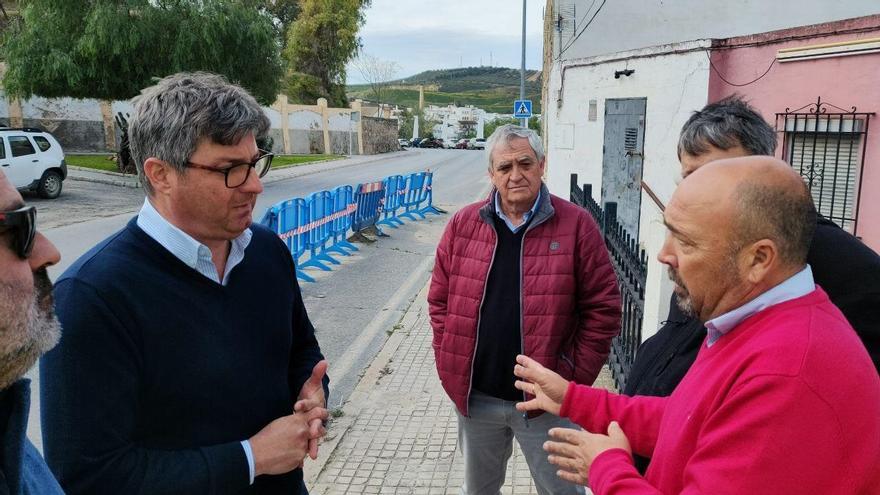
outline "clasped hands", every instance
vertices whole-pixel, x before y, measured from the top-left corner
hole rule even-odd
[[[302,387],[293,408],[292,414],[281,417],[273,421],[249,439],[255,463],[255,475],[270,474],[283,474],[302,466],[306,455],[315,460],[318,454],[318,442],[326,433],[324,422],[328,417],[323,381],[328,365],[327,361],[323,360],[315,365],[309,378]]]
[[[548,458],[549,462],[559,467],[557,474],[562,479],[581,485],[587,485],[590,466],[598,455],[608,450],[619,448],[632,453],[627,437],[616,422],[611,422],[608,428],[607,435],[591,433],[586,431],[566,428],[553,428],[549,430],[550,441],[545,442],[544,449],[550,454]],[[515,404],[517,409],[524,412],[542,410],[559,416],[562,404],[569,386],[569,382],[556,373],[546,368],[533,359],[523,355],[518,355],[514,373],[519,379],[515,383],[516,388],[534,396],[531,400]]]

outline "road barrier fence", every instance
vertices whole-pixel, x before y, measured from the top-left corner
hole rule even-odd
[[[380,225],[396,228],[404,224],[403,218],[413,221],[425,219],[427,214],[439,215],[447,212],[433,205],[432,185],[433,173],[429,170],[405,175],[393,175],[379,181],[335,187],[331,192],[326,190],[313,193],[306,198],[294,198],[279,202],[268,208],[260,223],[275,232],[288,247],[296,265],[296,274],[299,279],[310,282],[316,282],[314,278],[302,269],[311,267],[330,272],[333,266],[341,263],[330,255],[348,256],[359,249],[348,240],[349,233],[361,232],[372,227],[381,232]]]

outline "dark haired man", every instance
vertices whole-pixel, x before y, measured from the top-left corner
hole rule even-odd
[[[54,288],[65,335],[60,345],[43,359],[41,369],[43,433],[46,459],[67,493],[306,494],[301,467],[306,454],[315,457],[325,418],[326,366],[300,294],[290,253],[273,233],[251,222],[254,205],[272,158],[255,144],[269,129],[269,121],[251,94],[215,75],[197,73],[168,76],[136,98],[129,129],[132,154],[147,196],[140,213],[126,227],[85,254],[60,277]]]

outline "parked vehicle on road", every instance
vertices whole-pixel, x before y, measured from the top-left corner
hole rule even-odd
[[[485,141],[487,141],[483,138],[472,138],[469,142],[469,149],[484,150],[485,148]]]
[[[443,148],[443,144],[441,140],[433,138],[425,138],[420,142],[419,147],[422,148]]]
[[[41,198],[54,199],[60,195],[63,181],[67,176],[67,166],[64,153],[58,141],[49,133],[37,128],[14,128],[0,127],[0,168],[13,185],[20,190],[35,191]]]
[[[401,149],[405,149],[409,147],[410,145],[410,141],[405,139],[400,138],[399,140],[398,138],[399,145]]]
[[[469,140],[467,139],[459,139],[456,144],[455,147],[457,149],[469,149]]]
[[[411,147],[418,148],[422,139],[423,138],[412,138],[410,142]]]

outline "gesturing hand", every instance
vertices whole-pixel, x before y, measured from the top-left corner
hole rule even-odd
[[[276,419],[267,425],[249,440],[254,459],[255,469],[255,475],[270,474],[281,474],[286,473],[301,466],[306,455],[311,441],[315,441],[324,434],[323,427],[319,427],[318,431],[313,432],[310,426],[314,421],[320,424],[328,415],[327,410],[319,406],[301,414],[293,414]]]
[[[551,454],[548,457],[549,462],[561,468],[557,473],[559,477],[567,481],[584,486],[588,485],[588,475],[591,464],[599,454],[608,450],[619,448],[631,454],[631,449],[627,438],[617,422],[611,422],[608,428],[608,435],[596,434],[585,431],[563,428],[554,428],[548,431],[552,440],[545,442],[544,449]]]
[[[294,413],[307,413],[315,408],[322,408],[326,407],[326,399],[324,394],[323,379],[328,368],[328,364],[326,360],[322,360],[315,365],[309,378],[303,385],[297,398],[294,408]],[[317,432],[323,431],[323,421],[315,419],[309,423],[311,437],[309,441],[308,450],[308,454],[311,459],[316,459],[318,454],[318,440],[323,434],[317,436]]]
[[[516,408],[520,411],[544,410],[558,416],[569,382],[554,372],[546,368],[533,359],[520,354],[516,359],[518,364],[514,368],[514,374],[518,377],[523,379],[515,382],[515,387],[536,397],[526,402],[517,403]]]

